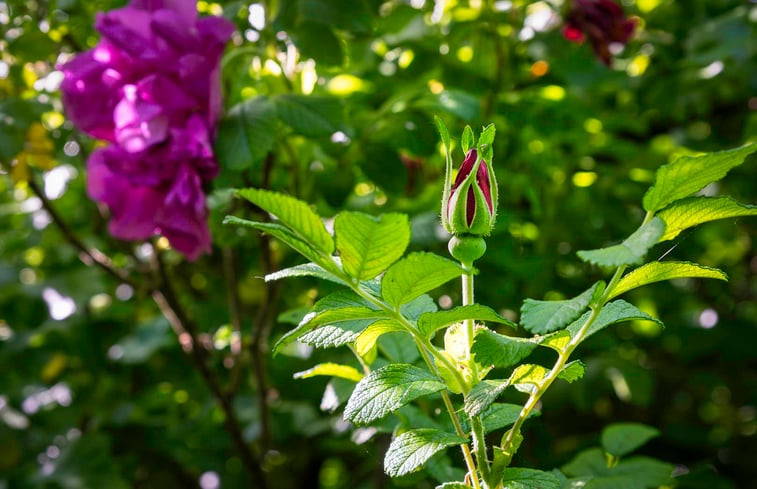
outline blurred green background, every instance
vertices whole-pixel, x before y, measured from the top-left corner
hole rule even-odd
[[[382,460],[391,432],[351,431],[337,406],[352,384],[324,379],[293,380],[292,375],[322,361],[355,362],[349,351],[293,348],[272,359],[268,348],[313,301],[334,289],[307,277],[266,288],[261,275],[303,261],[276,242],[220,225],[224,214],[255,214],[232,199],[229,189],[255,185],[288,192],[315,205],[321,216],[349,208],[371,213],[398,211],[412,216],[413,248],[447,253],[437,216],[444,165],[432,118],[436,113],[458,135],[464,125],[496,124],[495,166],[500,186],[500,216],[477,280],[477,299],[515,319],[525,297],[556,299],[575,296],[604,273],[577,260],[575,251],[615,243],[636,228],[643,217],[640,201],[657,168],[680,155],[736,147],[757,136],[757,4],[740,0],[623,0],[625,11],[639,18],[637,33],[609,68],[598,62],[589,46],[566,42],[561,33],[563,1],[297,0],[198,2],[199,12],[232,18],[238,29],[222,62],[227,116],[221,125],[217,151],[223,167],[209,200],[215,253],[190,264],[162,244],[121,243],[108,236],[103,212],[85,196],[84,161],[96,142],[78,133],[63,115],[56,64],[95,44],[94,13],[123,5],[119,0],[0,1],[0,239],[0,488],[254,487],[224,424],[224,413],[149,295],[151,253],[161,253],[180,297],[209,351],[209,368],[229,394],[244,437],[274,488],[432,487],[446,464],[392,482],[382,473]],[[757,221],[746,218],[706,224],[652,250],[651,260],[663,256],[721,268],[731,277],[729,282],[690,280],[658,284],[633,292],[627,299],[667,324],[625,323],[592,338],[578,353],[588,366],[583,381],[555,385],[545,397],[540,419],[528,423],[515,464],[549,470],[567,463],[580,449],[597,445],[601,429],[612,422],[635,421],[658,427],[663,434],[641,451],[675,465],[681,488],[757,488]],[[82,241],[107,253],[138,281],[134,288],[82,263],[33,192],[35,184]],[[705,191],[757,205],[757,158],[753,157]],[[239,297],[242,352],[235,353],[238,335],[228,301]],[[453,284],[438,293],[441,302],[461,301]],[[405,358],[401,344],[385,344],[384,356]],[[457,450],[444,456],[456,467],[462,467]],[[434,418],[435,406],[421,406]]]

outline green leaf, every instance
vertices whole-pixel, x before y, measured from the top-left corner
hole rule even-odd
[[[306,137],[322,137],[329,136],[340,129],[344,116],[344,105],[340,99],[333,97],[324,97],[318,96],[285,94],[276,96],[274,100],[280,118],[296,132]]]
[[[631,304],[623,300],[617,300],[606,304],[590,327],[585,336],[586,338],[607,327],[613,324],[631,320],[643,320],[654,321],[662,326],[664,324],[657,319],[640,310]],[[567,330],[573,338],[590,316],[591,312],[587,311],[585,314],[568,326]]]
[[[494,124],[490,124],[484,128],[479,138],[477,145],[480,156],[486,161],[491,162],[493,155],[493,145],[496,132],[496,128]]]
[[[393,440],[388,449],[384,461],[384,470],[390,477],[396,477],[410,473],[418,469],[430,459],[433,455],[447,447],[466,443],[467,439],[457,435],[429,428],[406,431]]]
[[[554,333],[538,338],[538,341],[541,346],[545,346],[553,349],[559,353],[562,353],[564,349],[571,341],[571,333],[566,330],[561,330]]]
[[[741,147],[724,151],[697,156],[682,156],[672,163],[661,167],[657,171],[654,185],[648,190],[644,197],[643,202],[644,209],[650,212],[655,212],[665,207],[669,204],[700,190],[710,183],[717,181],[726,175],[729,170],[743,163],[744,159],[757,150],[757,144],[752,143]]]
[[[311,330],[303,334],[298,338],[300,342],[308,344],[317,348],[326,348],[342,346],[354,342],[365,329],[376,321],[375,317],[366,319],[346,319],[338,321],[334,321]]]
[[[479,415],[490,406],[509,385],[509,380],[483,380],[474,386],[465,399],[464,410],[468,416],[475,416]]]
[[[434,120],[446,151],[448,151],[451,149],[449,132],[447,128],[442,119],[437,116],[434,116]]]
[[[334,363],[321,363],[307,370],[295,373],[294,376],[295,379],[305,379],[317,376],[330,376],[358,382],[363,378],[363,374],[353,367]]]
[[[215,146],[216,155],[221,165],[236,170],[244,170],[261,161],[269,152],[272,148],[277,134],[277,117],[276,108],[269,98],[261,96],[240,103],[230,108],[219,124],[218,137]]]
[[[558,378],[565,380],[570,383],[582,378],[585,372],[585,364],[579,360],[575,360],[565,365],[558,375]]]
[[[306,263],[284,269],[268,274],[264,277],[265,282],[271,282],[285,278],[309,276],[333,282],[338,284],[347,286],[348,284],[338,277],[337,277],[324,269],[320,266],[314,263]]]
[[[757,206],[743,204],[738,202],[730,197],[689,197],[675,202],[658,213],[658,217],[664,220],[666,224],[665,232],[660,241],[666,241],[674,238],[683,230],[703,223],[721,219],[743,216],[757,216]]]
[[[525,329],[535,334],[545,334],[563,328],[581,314],[589,304],[595,292],[602,282],[598,282],[579,295],[571,299],[556,301],[543,301],[531,299],[526,299],[521,308],[521,323]]]
[[[400,307],[400,312],[402,316],[413,321],[417,321],[419,317],[427,313],[433,313],[438,310],[438,306],[432,297],[426,294],[424,294]]]
[[[444,483],[436,486],[435,489],[471,489],[471,486],[463,482],[446,482]]]
[[[444,389],[444,384],[429,372],[408,364],[391,364],[372,372],[360,381],[353,392],[345,408],[344,417],[357,424],[365,424],[381,418],[415,399]]]
[[[506,468],[502,481],[505,488],[510,489],[560,489],[562,484],[558,477],[552,473],[533,469],[523,468]]]
[[[318,64],[327,65],[341,65],[343,61],[342,45],[332,29],[323,24],[315,22],[301,22],[293,32],[294,42],[304,58],[313,58]]]
[[[278,239],[308,259],[318,264],[323,268],[333,272],[338,272],[338,269],[334,263],[324,257],[322,253],[307,242],[296,235],[286,227],[277,223],[266,223],[251,221],[233,216],[225,216],[223,223],[253,228],[266,233]]]
[[[256,188],[246,188],[238,191],[238,195],[246,199],[277,218],[282,224],[289,228],[301,239],[317,250],[327,255],[333,254],[335,248],[333,239],[326,229],[320,217],[305,202],[284,194]]]
[[[587,489],[642,489],[655,488],[670,483],[673,469],[672,465],[647,457],[633,457],[621,461],[613,467],[608,467],[603,449],[598,448],[592,448],[583,451],[561,469],[569,476],[574,477],[591,476],[591,478],[583,487]]]
[[[461,275],[464,271],[458,264],[452,261],[431,253],[417,252],[409,255],[390,267],[382,279],[382,295],[387,302],[396,308],[437,287]]]
[[[517,419],[522,409],[521,405],[505,403],[495,403],[485,409],[480,415],[486,434],[512,425]],[[465,431],[469,431],[469,422],[464,417],[461,422]],[[541,415],[538,410],[531,410],[527,418]]]
[[[728,279],[727,275],[719,269],[708,267],[693,263],[687,262],[651,262],[640,267],[632,271],[623,277],[612,292],[610,298],[616,297],[626,292],[644,285],[666,280],[678,278],[712,278],[727,281]]]
[[[470,149],[474,147],[475,143],[474,133],[469,125],[466,125],[462,134],[461,140],[461,144],[464,154],[467,155]]]
[[[536,348],[537,344],[529,339],[518,338],[501,335],[484,328],[477,330],[471,351],[475,356],[475,361],[484,366],[505,367],[511,366],[516,364],[526,357]]]
[[[367,327],[355,340],[355,349],[358,354],[363,356],[369,352],[374,347],[380,336],[386,333],[404,331],[404,330],[400,324],[393,320],[379,320]]]
[[[304,342],[320,347],[337,346],[352,342],[369,325],[378,319],[386,317],[386,314],[379,310],[369,303],[350,291],[341,291],[329,295],[319,300],[310,311],[300,322],[297,327],[284,335],[273,347],[273,353],[276,354],[282,346],[299,338]],[[312,331],[317,328],[321,331]]]
[[[411,364],[418,360],[420,354],[415,343],[407,332],[391,332],[381,336],[378,341],[378,346],[381,351],[383,356],[393,363],[400,363]]]
[[[521,392],[531,393],[534,389],[540,385],[542,381],[549,371],[543,366],[532,364],[526,364],[522,365],[519,365],[513,372],[508,382]]]
[[[341,212],[336,217],[334,224],[334,229],[336,240],[336,247],[341,259],[343,269],[351,276],[359,280],[368,280],[377,276],[402,256],[410,240],[410,227],[407,215],[395,213],[384,214],[377,218],[369,215],[357,212]]]
[[[418,328],[425,337],[430,338],[439,330],[449,325],[469,319],[480,321],[489,321],[507,325],[516,328],[517,326],[512,322],[496,313],[492,308],[478,304],[471,304],[473,305],[461,306],[449,310],[429,313],[424,314],[418,318]]]
[[[657,216],[636,230],[636,231],[620,244],[604,248],[592,250],[581,250],[576,253],[582,260],[599,266],[614,267],[625,265],[639,264],[649,249],[657,243],[664,233],[665,227],[664,221]]]
[[[622,457],[642,446],[650,440],[659,436],[660,432],[655,428],[638,423],[617,423],[609,426],[603,430],[601,437],[601,443],[605,451],[616,457]]]

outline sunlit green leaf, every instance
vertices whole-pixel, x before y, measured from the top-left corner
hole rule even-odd
[[[610,325],[631,320],[644,320],[653,321],[662,326],[662,322],[642,311],[633,305],[623,300],[616,300],[605,305],[585,334],[585,338],[590,336]],[[592,312],[588,310],[585,314],[568,326],[567,330],[573,338],[588,320]]]
[[[675,238],[683,230],[703,223],[721,219],[743,216],[757,216],[757,206],[741,204],[730,197],[692,197],[684,199],[675,202],[658,213],[658,217],[664,220],[666,224],[665,232],[660,241],[665,241]]]
[[[335,247],[333,238],[327,231],[320,218],[305,202],[284,194],[255,188],[246,188],[238,191],[238,195],[253,203],[274,216],[281,222],[314,248],[328,255],[334,252]]]
[[[449,281],[462,275],[463,270],[457,263],[434,254],[423,252],[417,252],[409,255],[390,267],[382,279],[382,294],[384,298],[390,305],[397,307],[410,301],[423,294],[432,290]]]
[[[579,360],[575,360],[565,365],[558,375],[558,378],[565,380],[570,383],[583,377],[585,370],[585,364]]]
[[[480,321],[487,321],[505,324],[514,328],[517,326],[514,323],[496,313],[492,308],[478,304],[473,304],[466,306],[461,306],[448,310],[429,313],[424,314],[418,318],[418,327],[422,335],[430,338],[436,331],[449,325],[469,319]]]
[[[274,354],[284,345],[297,339],[319,347],[331,347],[353,342],[365,328],[376,320],[387,316],[382,311],[350,291],[339,291],[323,298],[316,303],[307,315],[303,318],[295,329],[288,332],[273,347]]]
[[[389,476],[396,477],[410,473],[418,469],[435,454],[446,447],[466,443],[467,439],[454,434],[428,428],[422,428],[405,432],[392,441],[386,453],[384,461],[384,470]]]
[[[394,332],[405,331],[395,320],[381,320],[372,324],[362,331],[355,341],[355,349],[360,356],[364,355],[370,351],[375,345],[379,338],[384,334]]]
[[[648,250],[652,247],[659,241],[663,234],[665,229],[665,223],[658,217],[656,217],[638,229],[620,244],[604,248],[591,250],[581,250],[576,253],[582,260],[599,266],[614,267],[624,265],[640,264]]]
[[[475,143],[475,139],[473,131],[469,125],[466,125],[463,132],[461,139],[461,144],[464,154],[465,152],[466,156],[470,149],[474,147]]]
[[[710,183],[717,181],[724,177],[729,170],[743,163],[746,157],[757,150],[757,144],[753,143],[739,148],[697,156],[682,156],[670,164],[660,167],[657,172],[654,185],[646,192],[643,201],[644,209],[650,212],[655,212],[665,207],[676,200],[686,197],[700,190]]]
[[[444,389],[444,385],[433,375],[427,371],[408,364],[391,364],[372,372],[360,381],[353,392],[345,408],[344,417],[357,424],[365,424],[383,417],[415,399]]]
[[[306,263],[277,271],[266,275],[264,279],[267,283],[285,278],[309,276],[333,282],[342,285],[349,285],[341,279],[330,273],[315,263]]]
[[[355,212],[342,212],[337,215],[334,224],[334,229],[336,240],[336,246],[345,272],[359,280],[368,280],[377,276],[402,256],[410,240],[410,227],[407,215],[394,213],[384,214],[378,218],[366,214]]]
[[[295,373],[293,378],[300,379],[305,379],[317,376],[329,376],[341,378],[358,382],[363,378],[363,374],[353,367],[329,362],[330,363],[325,363],[319,364],[307,370]]]
[[[626,292],[644,285],[666,280],[678,278],[710,278],[728,281],[728,277],[725,273],[717,269],[688,262],[651,262],[636,269],[624,276],[612,292],[610,298],[616,297]]]
[[[526,299],[521,308],[521,323],[526,330],[536,334],[542,334],[557,330],[566,326],[583,312],[589,304],[596,290],[603,283],[599,282],[579,295],[571,299],[556,301],[545,301],[530,299]]]
[[[333,272],[337,270],[335,264],[323,256],[322,252],[294,233],[287,227],[277,223],[259,222],[251,221],[233,216],[225,216],[223,223],[228,224],[242,226],[252,228],[266,233],[278,239],[308,259],[318,264],[323,268]]]
[[[517,366],[510,378],[510,384],[522,392],[531,393],[533,389],[539,386],[546,375],[547,375],[548,371],[545,367],[533,364],[525,364]]]

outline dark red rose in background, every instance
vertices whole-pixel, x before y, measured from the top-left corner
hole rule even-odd
[[[635,20],[626,17],[621,7],[612,0],[574,0],[567,17],[563,32],[564,37],[568,40],[574,42],[582,42],[588,37],[594,51],[604,64],[609,65],[612,58],[609,46],[614,43],[626,44],[634,32],[636,25]]]

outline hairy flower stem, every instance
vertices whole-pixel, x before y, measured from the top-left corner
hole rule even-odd
[[[475,455],[482,478],[487,484],[490,484],[490,472],[489,461],[487,455],[484,427],[479,415],[470,417],[471,427],[471,431]],[[474,280],[472,263],[460,263],[466,271],[462,276],[462,304],[465,306],[474,304]],[[467,344],[467,357],[468,363],[474,383],[478,381],[478,370],[471,351],[473,344],[475,333],[475,321],[472,319],[465,320],[465,325]]]

